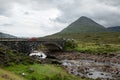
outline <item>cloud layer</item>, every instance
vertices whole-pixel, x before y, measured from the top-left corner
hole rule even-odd
[[[52,34],[58,32],[64,28],[72,22],[82,16],[86,16],[93,19],[94,20],[102,25],[103,25],[106,27],[115,26],[119,26],[120,24],[120,10],[119,12],[120,4],[120,0],[115,0],[117,1],[111,0],[0,0],[0,32],[10,33],[11,34],[22,37],[34,37],[32,36],[38,37]]]

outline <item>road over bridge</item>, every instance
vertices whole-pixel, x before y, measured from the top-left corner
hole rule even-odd
[[[44,45],[49,51],[60,51],[64,49],[64,46],[66,41],[62,39],[47,39],[33,38],[0,38],[0,44],[3,44],[7,46],[20,52],[27,53],[31,52],[33,50],[37,49],[40,45]]]

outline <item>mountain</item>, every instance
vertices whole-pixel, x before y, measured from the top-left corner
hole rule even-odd
[[[8,34],[0,32],[0,38],[17,38],[15,36]]]
[[[44,38],[49,39],[74,39],[79,42],[92,43],[106,43],[104,44],[108,43],[112,44],[110,43],[116,43],[116,44],[120,43],[119,41],[120,37],[120,32],[114,32],[113,31],[114,28],[114,31],[116,31],[120,30],[120,27],[106,28],[101,25],[97,23],[91,19],[83,16],[84,17],[81,17],[77,20],[64,29],[62,31],[55,34],[44,37]],[[112,31],[112,32],[110,31],[111,29]]]
[[[120,26],[114,26],[116,27],[110,27],[106,29],[110,32],[120,32]]]
[[[106,28],[103,26],[97,23],[91,19],[84,16],[81,17],[77,20],[61,31],[60,33],[81,33],[94,32],[102,32],[106,31]]]

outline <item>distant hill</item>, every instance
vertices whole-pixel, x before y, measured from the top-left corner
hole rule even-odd
[[[120,38],[120,27],[116,26],[118,27],[114,27],[106,28],[103,26],[97,23],[91,19],[83,16],[81,17],[77,20],[64,29],[62,31],[55,34],[44,37],[44,38],[48,38],[49,40],[49,38],[56,39],[56,38],[58,39],[62,38],[67,39],[67,38],[74,39],[80,42],[86,42],[84,43],[88,42],[97,43],[95,42],[104,43],[117,43],[118,45]]]
[[[120,32],[120,26],[114,26],[116,27],[111,27],[107,28],[108,31],[113,32]]]
[[[103,26],[97,23],[91,19],[84,16],[81,17],[77,20],[61,31],[60,33],[82,33],[95,32],[105,32],[106,30],[107,29]]]
[[[15,36],[8,34],[0,32],[0,38],[17,38]]]

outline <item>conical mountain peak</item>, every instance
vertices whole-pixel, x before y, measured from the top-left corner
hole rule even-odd
[[[78,19],[89,19],[89,18],[85,16],[82,16]]]
[[[61,33],[75,33],[88,32],[102,32],[106,30],[107,29],[103,26],[97,23],[91,19],[87,17],[83,16],[81,17],[67,27],[63,30],[62,29]]]

